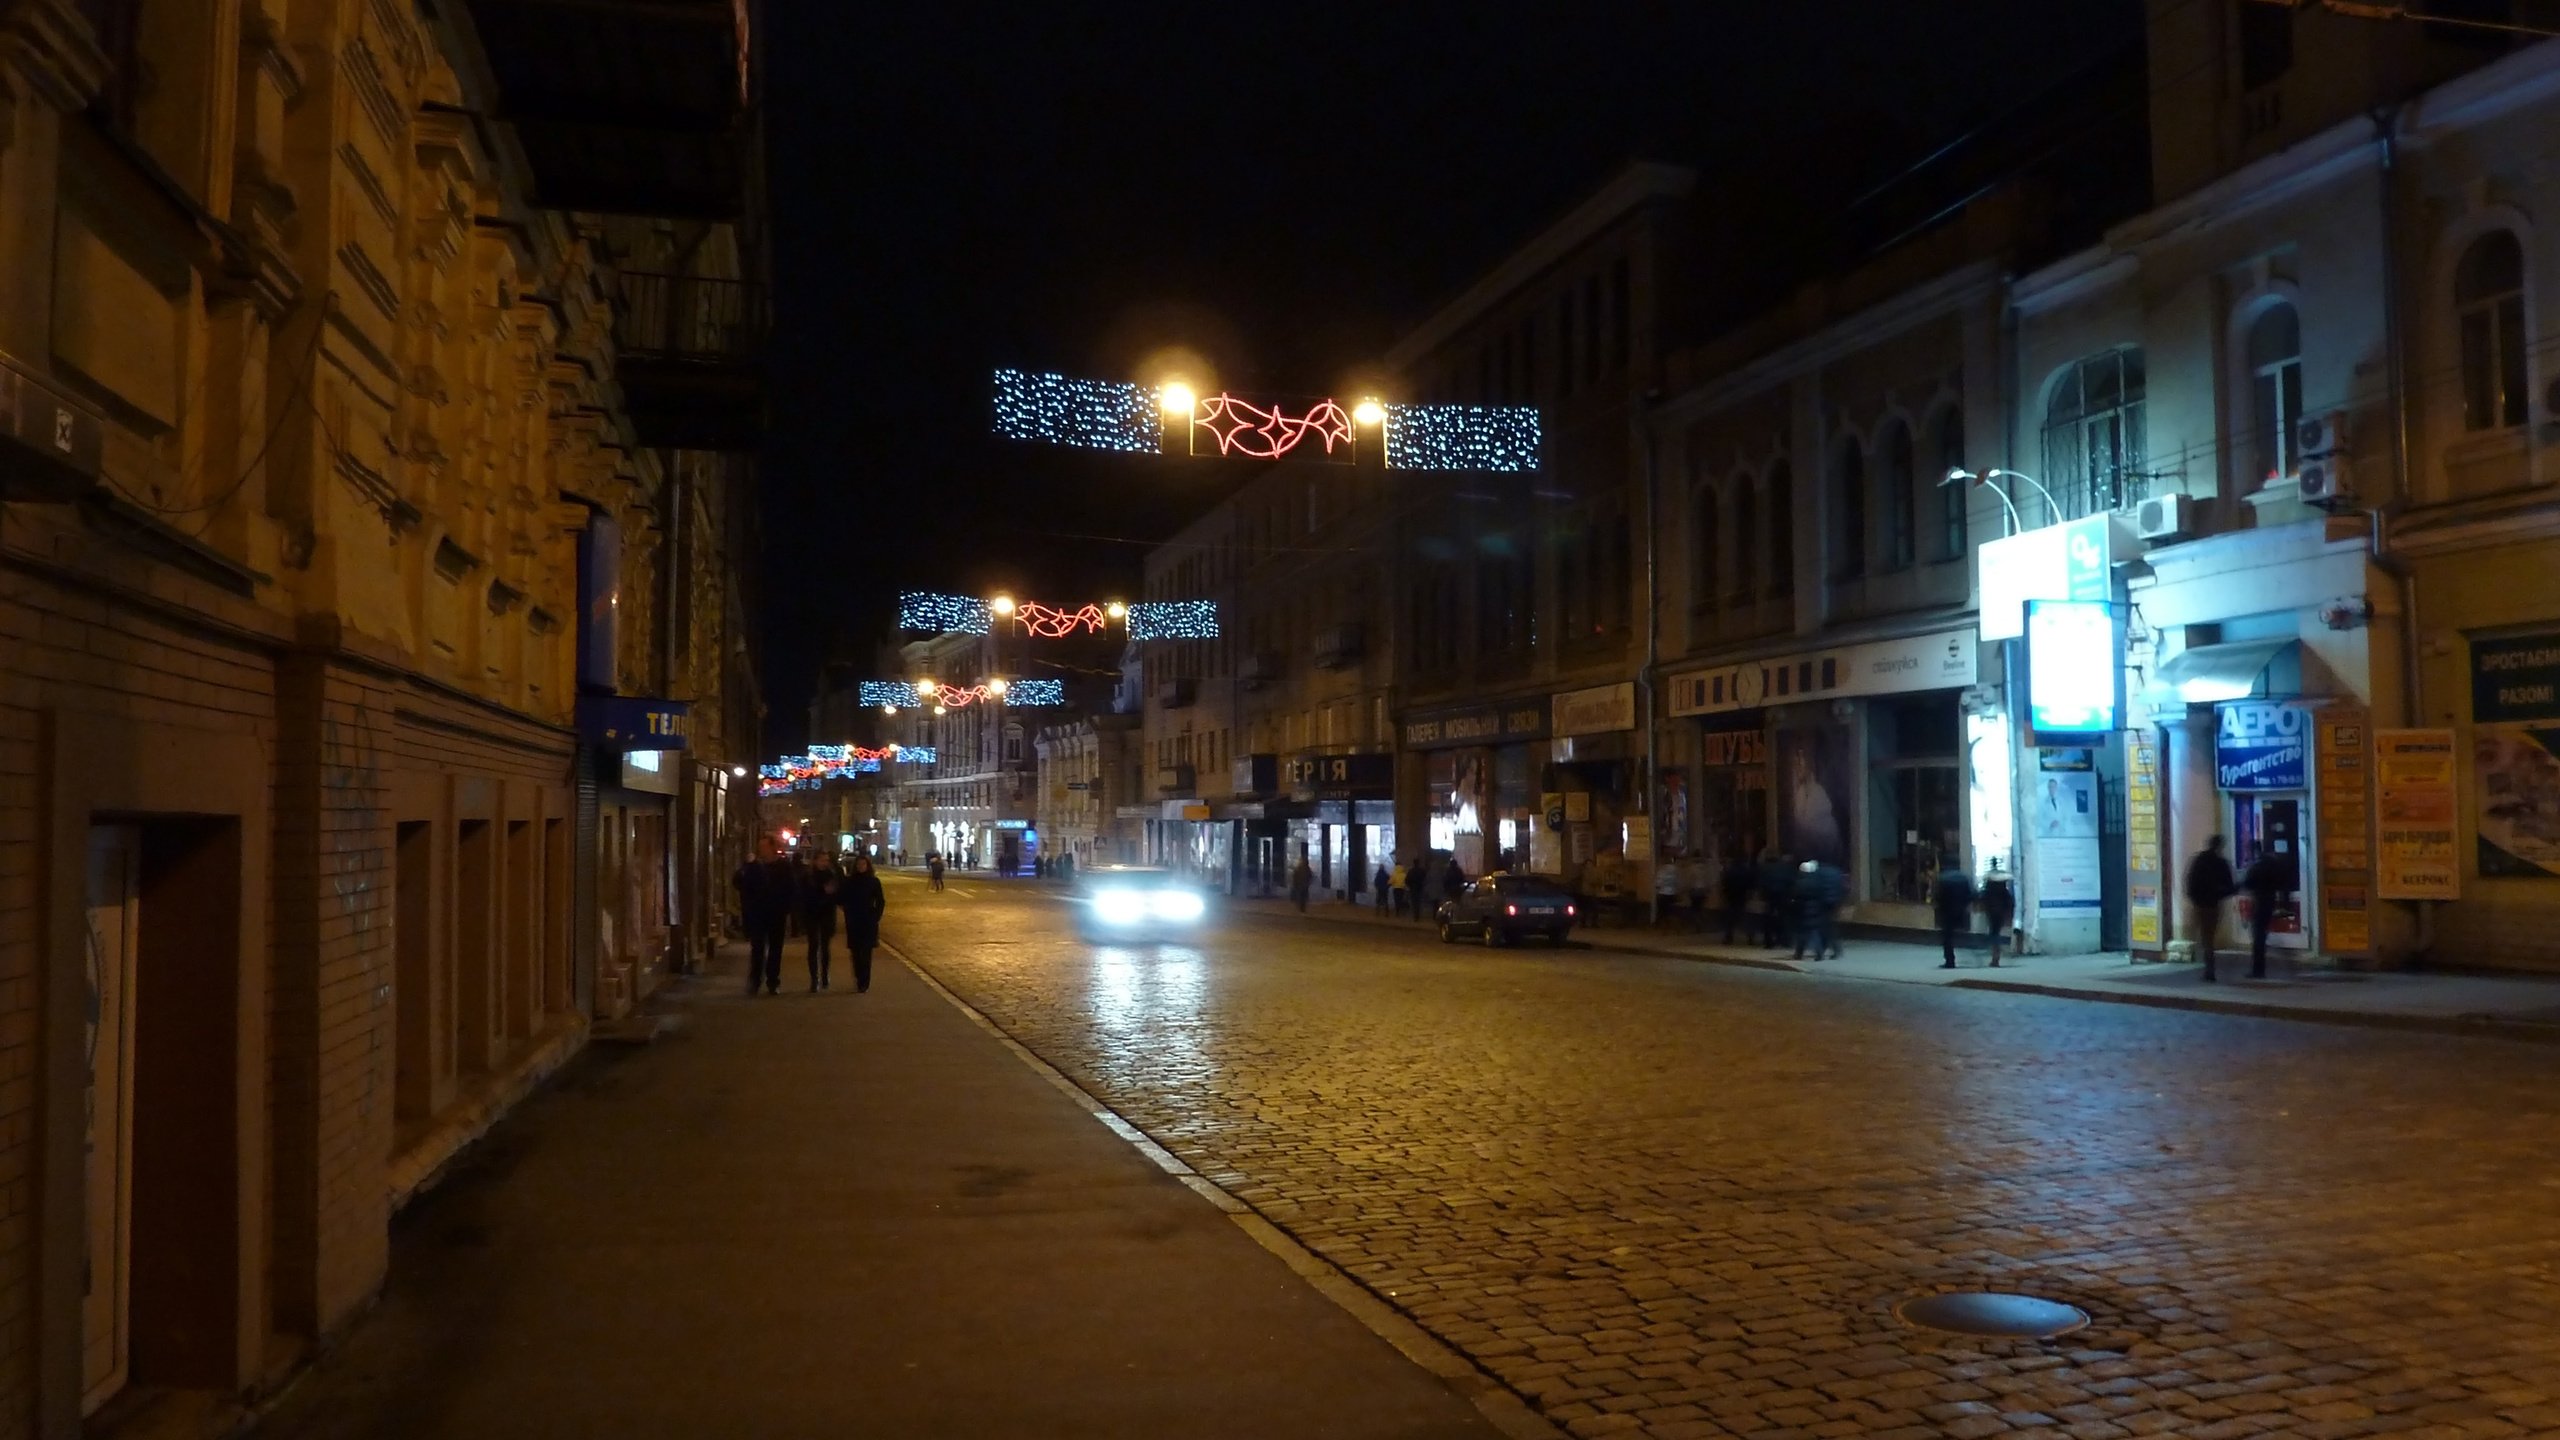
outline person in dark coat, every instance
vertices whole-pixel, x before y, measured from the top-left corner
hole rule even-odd
[[[1754,883],[1754,870],[1747,858],[1738,851],[1723,863],[1718,879],[1725,942],[1728,946],[1736,943],[1737,934],[1743,924]]]
[[[1427,920],[1430,871],[1430,857],[1426,851],[1412,860],[1406,869],[1406,887],[1407,905],[1412,917],[1418,922]]]
[[[1301,914],[1307,910],[1314,882],[1314,874],[1303,848],[1290,874],[1288,889],[1289,897]]]
[[[806,939],[806,960],[809,976],[809,991],[813,994],[827,988],[836,928],[837,894],[841,878],[828,855],[821,853],[800,877],[798,900],[802,932]]]
[[[1390,873],[1383,858],[1378,862],[1372,875],[1373,905],[1381,917],[1388,915],[1390,903]]]
[[[2015,890],[1998,857],[1993,857],[1989,863],[1988,872],[1982,884],[1980,897],[1989,937],[1990,963],[1995,969],[1999,964],[2005,935],[2014,919],[2016,911]]]
[[[837,887],[837,897],[844,916],[844,935],[848,956],[851,962],[857,993],[866,992],[871,979],[873,954],[879,940],[880,919],[885,910],[885,892],[868,855],[859,855]]]
[[[1978,897],[1972,875],[1959,864],[1950,864],[1941,869],[1933,885],[1932,896],[1934,915],[1940,934],[1943,958],[1942,968],[1956,968],[1955,949],[1957,936],[1970,930],[1972,909]]]
[[[1784,948],[1792,942],[1795,903],[1794,896],[1797,872],[1790,858],[1772,849],[1763,852],[1756,877],[1756,889],[1763,906],[1761,943],[1766,948]]]
[[[763,990],[778,994],[780,965],[789,919],[796,896],[791,864],[780,856],[778,843],[769,836],[758,841],[757,858],[742,864],[732,877],[742,921],[751,947],[746,989],[751,996]]]
[[[1444,903],[1456,901],[1463,896],[1468,881],[1462,867],[1453,855],[1446,863],[1441,873],[1441,898]]]
[[[1799,868],[1796,889],[1797,913],[1794,947],[1795,958],[1801,958],[1806,940],[1812,940],[1816,961],[1841,954],[1837,939],[1837,911],[1845,896],[1845,873],[1817,859],[1805,861]]]
[[[2295,882],[2291,857],[2263,848],[2242,877],[2241,886],[2250,897],[2251,979],[2265,979],[2267,948],[2279,897],[2293,889]]]
[[[2189,863],[2182,887],[2193,921],[2197,953],[2203,965],[2203,979],[2208,982],[2217,980],[2215,947],[2220,932],[2223,906],[2237,889],[2231,865],[2225,855],[2225,836],[2216,833]]]

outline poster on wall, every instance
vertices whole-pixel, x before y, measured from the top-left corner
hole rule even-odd
[[[2038,771],[2032,778],[2033,789],[2028,799],[2029,834],[2040,840],[2092,837],[2099,835],[2099,814],[2093,752],[2086,749],[2040,749]]]
[[[1686,772],[1675,768],[1666,768],[1661,772],[1658,814],[1662,823],[1658,839],[1667,851],[1689,849],[1691,835],[1689,791]]]
[[[2457,845],[2457,756],[2455,732],[2449,728],[2382,730],[2375,733],[2376,781],[2378,814],[2376,894],[2383,899],[2457,900],[2460,894],[2460,869]]]
[[[1817,725],[1791,727],[1777,731],[1779,837],[1782,850],[1797,860],[1816,859],[1847,870],[1850,858],[1847,838],[1850,824],[1852,732],[1846,722],[1828,721]]]
[[[2472,642],[2474,787],[2477,812],[2477,866],[2483,876],[2560,876],[2560,630],[2534,635]]]
[[[2357,955],[2370,951],[2370,902],[2372,891],[2371,813],[2368,802],[2368,714],[2359,708],[2332,705],[2317,712],[2313,727],[2317,789],[2315,820],[2321,947],[2331,955]]]
[[[2162,882],[2158,770],[2160,745],[2154,734],[2137,733],[2128,737],[2126,823],[2129,882],[2128,933],[2132,949],[2154,952],[2162,948],[2164,928],[2160,897]]]

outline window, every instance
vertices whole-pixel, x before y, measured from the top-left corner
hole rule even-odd
[[[1727,591],[1747,602],[1756,597],[1758,535],[1756,486],[1753,478],[1746,473],[1735,476],[1727,487],[1732,499],[1730,526],[1732,553]]]
[[[1882,449],[1882,495],[1885,511],[1887,568],[1893,570],[1908,568],[1916,559],[1917,512],[1914,444],[1908,427],[1897,421],[1889,427]]]
[[[2147,479],[2141,472],[2144,454],[2144,360],[2139,348],[2128,347],[2085,359],[2063,372],[2050,393],[2042,437],[2045,483],[2070,518],[2126,507],[2146,497]]]
[[[1768,594],[1773,598],[1785,598],[1793,593],[1795,573],[1793,493],[1791,467],[1781,460],[1772,467],[1768,483],[1767,503],[1770,535],[1766,551],[1769,563]]]
[[[2476,431],[2521,426],[2526,420],[2526,368],[2523,317],[2523,255],[2514,234],[2498,229],[2475,239],[2461,257],[2455,277],[2465,429]]]
[[[1610,272],[1610,302],[1613,369],[1623,372],[1630,363],[1632,326],[1630,272],[1628,261],[1623,257],[1613,262]]]
[[[2302,372],[2297,311],[2288,303],[2268,305],[2250,324],[2244,347],[2244,360],[2251,378],[2252,465],[2256,483],[2265,484],[2291,478],[2298,469],[2293,430],[2302,413]]]
[[[1866,570],[1867,484],[1864,456],[1854,438],[1841,443],[1834,461],[1832,490],[1837,511],[1834,517],[1831,576],[1835,579],[1852,579],[1862,576]]]
[[[1969,485],[1963,482],[1939,484],[1940,546],[1937,556],[1940,560],[1962,559],[1969,551],[1968,522]],[[1932,474],[1936,480],[1943,483],[1951,472],[1965,467],[1963,418],[1960,409],[1950,405],[1939,414],[1934,426],[1936,456]]]
[[[2260,3],[2244,3],[2238,6],[2241,86],[2244,92],[2254,91],[2277,81],[2291,68],[2294,56],[2294,13],[2291,7]]]
[[[1703,483],[1693,487],[1691,494],[1692,532],[1692,582],[1691,605],[1694,610],[1704,610],[1713,606],[1723,595],[1720,519],[1721,499],[1715,486]]]

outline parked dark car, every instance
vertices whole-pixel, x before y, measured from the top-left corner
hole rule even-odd
[[[1448,944],[1466,937],[1478,938],[1488,947],[1512,944],[1529,934],[1544,935],[1553,945],[1562,946],[1578,914],[1570,894],[1554,881],[1534,876],[1495,872],[1472,882],[1458,899],[1444,903],[1438,911],[1441,939]]]

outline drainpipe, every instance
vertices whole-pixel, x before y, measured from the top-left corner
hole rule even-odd
[[[2396,145],[2400,106],[2379,107],[2372,115],[2378,146],[2377,202],[2383,281],[2382,290],[2388,389],[2391,407],[2395,503],[2406,504],[2412,478],[2402,300],[2402,272],[2399,262]],[[2403,724],[2415,727],[2423,722],[2418,586],[2410,568],[2389,549],[2387,529],[2389,514],[2381,503],[2367,509],[2369,563],[2394,580],[2399,598]],[[2422,964],[2432,951],[2436,902],[2420,901],[2414,904],[2417,922],[2414,957]]]
[[[1660,791],[1658,775],[1658,727],[1655,702],[1660,636],[1659,551],[1660,547],[1658,449],[1652,417],[1660,392],[1648,390],[1638,397],[1637,413],[1644,474],[1646,541],[1645,564],[1645,657],[1637,688],[1645,725],[1645,753],[1642,804],[1652,836],[1652,864],[1660,867],[1664,838],[1653,799]],[[1660,889],[1656,876],[1646,875],[1648,924],[1657,926],[1661,918]]]

